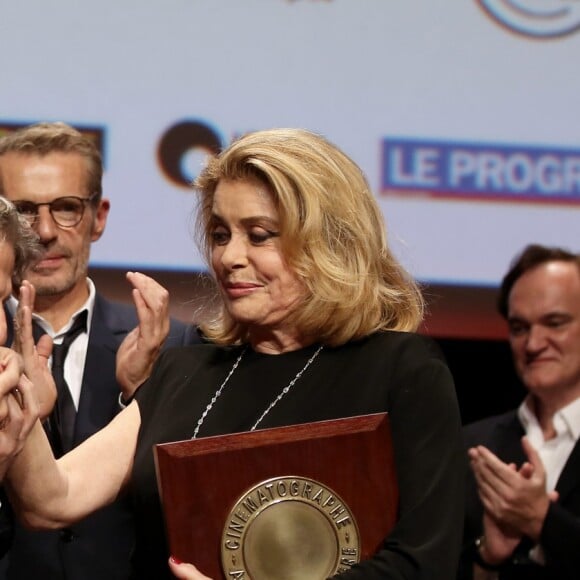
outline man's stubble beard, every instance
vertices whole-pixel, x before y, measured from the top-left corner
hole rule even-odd
[[[65,296],[74,289],[79,279],[85,279],[88,273],[88,269],[86,266],[81,272],[77,273],[78,265],[68,264],[73,268],[65,273],[60,273],[59,279],[51,280],[51,276],[45,276],[40,272],[30,271],[27,279],[32,283],[35,288],[37,298],[47,298]]]
[[[74,259],[69,252],[66,259],[67,261],[66,271],[53,273],[59,277],[53,281],[50,279],[53,274],[44,275],[42,269],[38,271],[33,267],[26,273],[30,276],[27,279],[32,283],[35,288],[37,298],[47,298],[63,296],[71,292],[80,280],[85,280],[88,275],[88,264],[90,252],[90,243],[82,249],[81,255]]]
[[[46,298],[66,295],[75,285],[75,281],[74,276],[70,275],[59,283],[55,282],[51,282],[47,280],[43,280],[43,276],[32,275],[27,279],[34,285],[37,298]]]

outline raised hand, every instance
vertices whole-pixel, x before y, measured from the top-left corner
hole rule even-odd
[[[11,349],[0,347],[0,481],[4,477],[13,457],[21,451],[26,439],[38,417],[38,406],[31,382],[22,374],[24,364],[21,356]]]
[[[36,345],[34,341],[32,326],[32,313],[35,296],[35,290],[32,284],[25,280],[22,284],[19,291],[19,303],[14,323],[14,338],[13,349],[22,355],[24,366],[24,373],[34,385],[33,391],[36,398],[39,414],[42,419],[50,414],[55,403],[57,394],[56,387],[50,370],[48,366],[48,360],[52,351],[52,339],[47,335],[43,335]]]
[[[169,331],[169,295],[167,290],[151,278],[143,274],[134,272],[127,272],[127,279],[133,286],[132,296],[136,306],[139,322],[138,326],[127,335],[118,350],[116,362],[116,378],[121,387],[124,399],[129,399],[135,391],[149,376]]]

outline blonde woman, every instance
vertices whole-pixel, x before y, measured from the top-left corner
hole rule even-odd
[[[203,329],[210,343],[165,352],[133,401],[109,426],[57,462],[53,459],[41,428],[36,428],[10,472],[12,493],[18,497],[20,513],[30,524],[45,527],[63,526],[111,501],[126,488],[133,498],[138,534],[134,560],[134,578],[171,578],[167,561],[169,556],[155,475],[152,444],[385,411],[389,411],[400,496],[397,524],[374,556],[343,573],[340,578],[446,579],[454,577],[462,529],[463,463],[459,417],[452,377],[431,341],[414,333],[421,320],[423,303],[417,286],[396,260],[388,246],[381,213],[358,166],[321,136],[302,130],[282,129],[258,132],[242,137],[209,163],[195,184],[200,194],[199,233],[223,303],[219,315]],[[172,572],[200,578],[193,567],[172,562]]]

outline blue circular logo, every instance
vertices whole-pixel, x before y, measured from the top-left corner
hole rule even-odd
[[[476,0],[483,10],[497,22],[512,31],[526,36],[538,38],[553,38],[568,35],[580,29],[580,0]]]

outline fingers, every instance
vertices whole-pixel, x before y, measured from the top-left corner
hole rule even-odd
[[[138,386],[142,384],[149,376],[156,359],[169,332],[170,325],[169,316],[169,294],[167,290],[150,277],[134,272],[127,272],[127,278],[134,287],[132,292],[139,322],[138,326],[127,335],[118,349],[116,361],[116,377],[125,399],[130,398]]]
[[[155,311],[159,311],[167,308],[169,300],[169,294],[167,290],[152,278],[143,274],[136,272],[127,272],[127,278],[133,286],[135,290],[138,290],[147,307]]]
[[[36,345],[36,349],[38,356],[43,357],[47,362],[51,355],[53,347],[53,339],[47,334],[43,334]]]
[[[132,293],[139,320],[139,337],[144,340],[148,347],[154,350],[158,350],[169,332],[169,294],[167,290],[153,279],[140,273],[128,272],[126,277],[134,286]]]
[[[17,387],[16,387],[8,394],[11,396],[15,398],[20,408],[22,409],[25,407],[24,396],[21,390]]]
[[[28,378],[34,382],[36,395],[44,417],[52,410],[56,396],[56,391],[52,377],[48,368],[48,360],[51,354],[53,342],[50,336],[46,334],[39,339],[38,344],[35,344],[33,333],[32,315],[35,293],[34,286],[25,280],[20,287],[19,298],[19,304],[15,320],[15,340],[14,347],[21,353],[24,364],[24,371]]]
[[[20,368],[14,365],[12,360],[7,360],[4,356],[0,366],[0,428],[5,428],[10,419],[10,410],[8,404],[10,393],[18,384],[19,375],[17,378],[16,376]]]
[[[28,435],[38,417],[36,401],[34,397],[32,383],[24,376],[22,376],[17,387],[6,396],[4,397],[3,401],[6,405],[7,413],[0,421],[0,454],[3,459],[16,454],[21,450]]]
[[[23,281],[19,291],[19,302],[14,322],[14,337],[13,348],[24,356],[30,356],[34,351],[34,340],[32,328],[32,313],[34,302],[35,293],[34,288],[28,281]]]
[[[16,443],[20,440],[21,429],[24,422],[24,416],[23,409],[20,403],[22,399],[22,395],[18,390],[16,396],[12,393],[7,396],[6,400],[8,411],[5,424],[3,429],[8,436]]]
[[[514,477],[517,473],[512,466],[503,462],[494,454],[483,446],[479,446],[470,451],[471,464],[477,479],[482,482],[503,489],[513,483]]]
[[[24,423],[20,435],[23,440],[25,439],[35,422],[39,416],[39,409],[38,402],[35,391],[35,387],[31,381],[23,374],[20,379],[17,391],[18,391],[19,397],[17,400],[24,416]]]
[[[523,436],[522,439],[522,446],[530,463],[536,471],[543,473],[544,467],[541,459],[539,455],[527,437]]]
[[[19,292],[19,303],[23,303],[23,305],[31,309],[33,309],[35,298],[35,287],[27,280],[23,280],[20,287]]]
[[[497,518],[505,507],[506,499],[512,492],[521,476],[515,469],[513,465],[504,463],[491,452],[483,446],[479,446],[469,450],[469,455],[471,459],[471,466],[477,482],[479,496],[486,510],[495,516]]]
[[[521,535],[525,535],[536,541],[539,537],[550,502],[553,498],[546,493],[545,482],[545,473],[541,460],[527,440],[523,444],[529,459],[518,469],[514,469],[512,465],[504,463],[482,445],[468,451],[473,472],[477,482],[478,492],[485,510],[503,526],[507,526]]]
[[[534,467],[531,463],[527,462],[526,462],[520,467],[519,472],[524,478],[529,479],[533,476],[536,471]]]
[[[177,578],[188,580],[211,580],[210,578],[202,574],[196,567],[191,564],[187,563],[182,563],[177,559],[172,556],[169,559],[169,566],[173,575]]]
[[[5,345],[7,338],[7,327],[6,314],[4,308],[0,308],[0,345]]]
[[[2,400],[6,413],[0,420],[0,479],[3,479],[12,462],[13,458],[22,450],[28,434],[34,422],[26,420],[27,416],[26,410],[21,407],[21,404],[26,405],[23,401],[23,396],[18,388],[17,393],[5,395]]]
[[[3,479],[6,472],[9,468],[15,455],[22,449],[23,443],[20,439],[21,426],[23,423],[23,415],[17,402],[10,394],[3,398],[3,402],[5,403],[6,415],[0,419],[0,479]]]
[[[19,380],[24,368],[23,360],[21,356],[11,349],[4,347],[0,347],[0,397],[2,397],[10,392],[14,388],[18,386]]]

